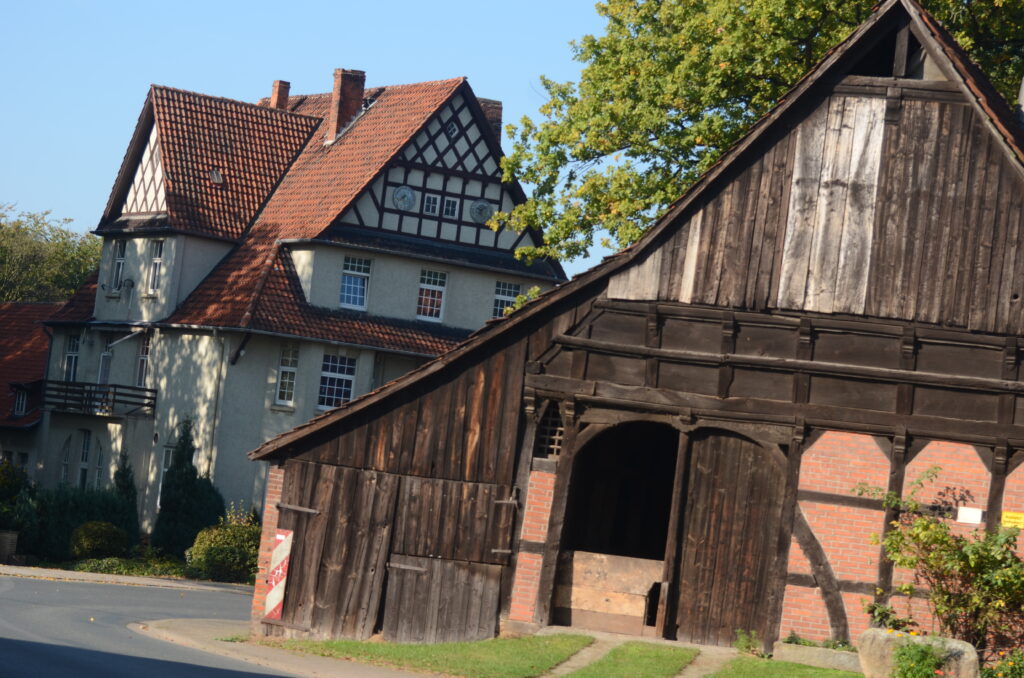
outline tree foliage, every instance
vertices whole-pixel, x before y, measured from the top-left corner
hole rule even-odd
[[[54,220],[47,212],[36,213],[22,212],[15,214],[13,205],[0,203],[0,303],[61,301],[67,299],[99,265],[102,242],[100,238],[89,234],[79,234],[67,228],[71,219]]]
[[[159,510],[152,537],[152,544],[167,555],[182,558],[188,548],[192,546],[198,533],[204,528],[218,524],[225,513],[223,498],[208,477],[199,475],[192,461],[196,448],[193,437],[193,422],[186,420],[180,425],[180,433],[172,454],[172,463],[165,473],[161,489]]]
[[[119,454],[114,476],[114,492],[124,500],[126,506],[133,508],[134,512],[129,515],[129,523],[126,529],[133,542],[137,540],[139,532],[137,490],[134,479],[134,471],[127,453],[123,449]]]
[[[533,185],[532,198],[512,211],[495,215],[492,226],[504,222],[518,229],[543,228],[546,245],[525,250],[525,256],[548,255],[567,260],[586,254],[599,229],[608,231],[611,245],[628,246],[711,165],[806,72],[868,16],[876,0],[704,0],[697,2],[658,0],[607,0],[596,7],[608,21],[604,36],[587,35],[573,44],[574,58],[584,66],[578,83],[540,79],[549,99],[541,108],[539,122],[524,116],[519,125],[506,127],[514,149],[503,161],[504,178]],[[926,0],[926,6],[962,44],[1008,99],[1014,99],[1024,68],[1024,4],[1017,0]]]

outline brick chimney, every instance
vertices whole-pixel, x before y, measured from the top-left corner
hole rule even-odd
[[[483,98],[478,97],[478,101],[491,128],[500,145],[502,135],[502,118],[503,106],[501,101]]]
[[[288,100],[290,88],[290,82],[281,80],[275,80],[273,86],[269,104],[271,108],[282,109],[286,109],[288,105]]]
[[[360,70],[340,69],[334,69],[334,85],[331,106],[329,111],[325,136],[325,143],[333,143],[337,136],[356,116],[361,111],[365,81],[365,72]]]

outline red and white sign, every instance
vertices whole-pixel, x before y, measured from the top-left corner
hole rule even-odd
[[[267,579],[268,590],[265,605],[265,618],[274,619],[281,619],[293,534],[292,530],[278,529],[275,536],[275,545],[271,558]]]

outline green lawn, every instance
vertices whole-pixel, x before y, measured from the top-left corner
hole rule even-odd
[[[720,670],[707,678],[862,678],[862,674],[812,667],[800,664],[747,657],[740,657],[733,660]]]
[[[318,641],[296,640],[265,642],[287,648],[319,655],[393,667],[433,672],[469,678],[530,678],[541,675],[593,642],[592,636],[558,634],[547,636],[535,636],[516,638],[500,638],[476,642],[424,645],[350,641]]]
[[[676,675],[698,655],[698,649],[680,648],[636,641],[632,641],[613,648],[608,654],[594,663],[570,674],[580,678],[669,678]]]

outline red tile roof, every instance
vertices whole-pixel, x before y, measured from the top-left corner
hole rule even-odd
[[[433,115],[465,82],[464,78],[367,90],[367,97],[376,100],[333,144],[325,145],[321,131],[315,132],[278,187],[243,242],[220,263],[169,319],[174,324],[250,328],[262,287],[278,254],[277,240],[289,238],[314,238],[321,235],[382,171]],[[289,97],[289,107],[300,113],[324,117],[331,98],[329,94]],[[300,328],[295,326],[293,334],[301,334]]]
[[[169,228],[218,238],[239,239],[320,121],[316,118],[257,105],[153,85],[147,102],[156,125],[165,185]],[[135,158],[148,138],[145,112],[116,185],[126,188],[135,171]],[[117,221],[125,191],[115,189],[105,218],[97,230],[102,233],[125,228],[125,220]],[[209,173],[216,168],[223,177],[223,184],[213,184]]]
[[[427,356],[435,356],[452,348],[468,336],[470,332],[423,321],[406,321],[369,315],[355,311],[321,309],[306,302],[288,251],[282,248],[271,266],[253,309],[249,325],[252,329],[313,338],[356,345],[379,347],[395,351]]]
[[[51,315],[46,318],[46,322],[58,324],[65,323],[83,323],[93,319],[99,272],[95,270],[76,291],[68,301],[61,304],[57,304]]]
[[[49,339],[41,323],[61,307],[61,303],[0,303],[0,326],[3,330],[0,334],[0,427],[24,428],[35,423],[40,418],[39,403],[40,391],[37,384],[31,389],[27,415],[20,417],[13,417],[15,398],[10,384],[15,383],[30,385],[44,378],[49,345]]]

